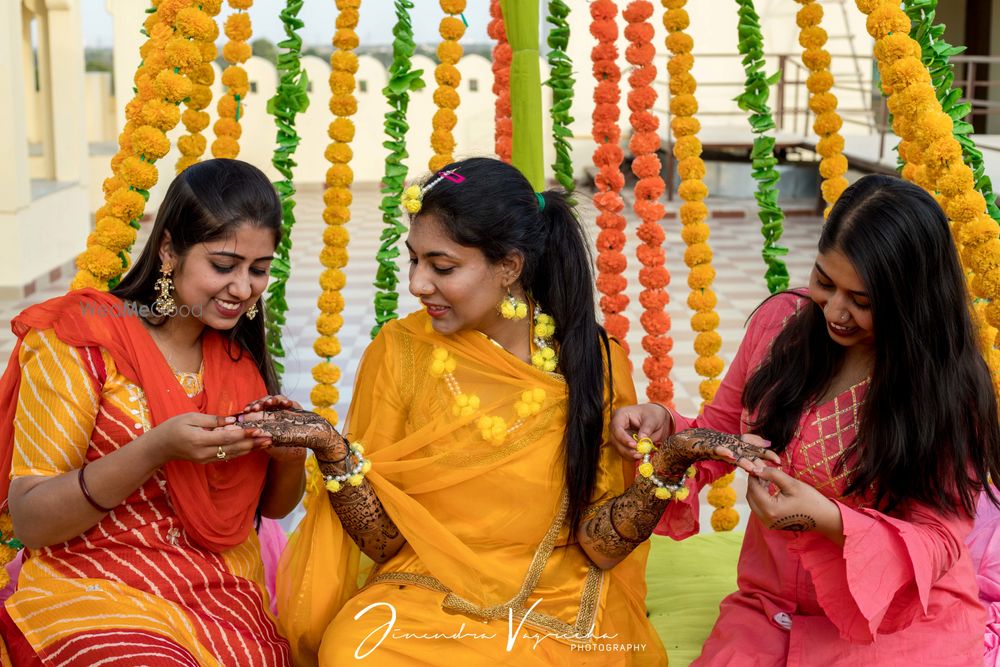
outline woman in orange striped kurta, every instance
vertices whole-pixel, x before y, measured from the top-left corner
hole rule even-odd
[[[0,501],[8,501],[15,534],[27,549],[17,588],[0,611],[0,626],[14,665],[290,665],[288,643],[280,637],[268,607],[254,516],[280,517],[298,504],[304,485],[304,453],[273,447],[263,431],[237,425],[234,415],[252,405],[289,406],[287,399],[260,397],[277,392],[275,374],[263,343],[263,323],[254,317],[280,231],[281,207],[275,192],[261,171],[233,160],[211,160],[189,168],[171,185],[146,246],[131,273],[111,295],[86,288],[29,308],[11,323],[19,342],[0,385]]]

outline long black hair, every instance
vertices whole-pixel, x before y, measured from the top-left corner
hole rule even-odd
[[[841,470],[850,469],[846,494],[870,495],[876,507],[888,512],[911,500],[953,514],[958,503],[972,516],[977,494],[984,486],[991,499],[997,502],[987,481],[1000,479],[1000,434],[996,398],[989,370],[977,345],[977,334],[970,313],[966,284],[946,217],[938,203],[922,188],[892,176],[869,175],[850,186],[834,206],[820,236],[819,253],[838,251],[848,259],[864,284],[871,303],[874,335],[874,360],[870,384],[858,418],[855,440],[838,462]],[[743,404],[757,417],[752,427],[779,452],[787,448],[803,411],[823,395],[843,362],[845,349],[830,338],[821,308],[809,300],[775,340],[770,356],[749,380],[743,392]]]
[[[246,224],[273,231],[276,245],[280,239],[282,210],[279,197],[264,173],[248,163],[229,159],[211,159],[192,165],[175,178],[170,185],[159,209],[148,240],[133,267],[111,293],[122,299],[149,306],[155,298],[154,284],[160,275],[161,263],[158,255],[165,233],[169,232],[171,246],[182,264],[187,252],[192,246],[228,237],[241,225]],[[260,308],[260,315],[252,320],[242,316],[228,334],[230,342],[239,344],[230,348],[230,355],[237,359],[244,349],[252,355],[270,394],[280,393],[280,382],[265,342],[264,308]],[[162,318],[154,318],[149,320],[154,326],[162,324]]]
[[[559,348],[559,368],[566,381],[569,393],[564,446],[565,480],[569,496],[568,524],[575,529],[594,492],[603,428],[604,373],[601,347],[606,335],[597,322],[591,256],[582,227],[564,191],[547,190],[542,207],[529,181],[515,168],[493,158],[471,158],[448,165],[443,170],[454,170],[465,179],[460,185],[444,179],[425,192],[420,215],[433,214],[456,244],[479,249],[490,263],[496,264],[512,253],[519,253],[524,259],[519,284],[555,320],[555,338]]]

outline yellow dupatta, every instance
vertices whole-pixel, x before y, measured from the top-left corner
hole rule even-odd
[[[529,625],[553,632],[586,634],[594,630],[607,601],[610,575],[615,581],[616,595],[629,598],[631,608],[643,603],[645,547],[608,573],[595,568],[561,522],[565,504],[562,456],[567,392],[562,376],[543,373],[513,356],[479,333],[471,332],[444,337],[433,332],[427,314],[420,312],[386,326],[366,351],[356,381],[345,436],[362,442],[373,466],[367,478],[408,543],[397,555],[374,570],[367,583],[386,581],[417,585],[443,592],[445,609],[487,620],[507,617],[509,608]],[[296,664],[313,664],[327,625],[356,590],[359,552],[327,501],[323,487],[314,478],[307,501],[307,516],[293,535],[280,565],[278,584],[279,626],[292,645]],[[602,450],[594,506],[622,492],[632,472],[607,443]],[[613,345],[612,365],[617,405],[636,401],[624,353]],[[484,417],[503,420],[502,428],[485,429]],[[538,597],[544,598],[529,615],[524,613]]]

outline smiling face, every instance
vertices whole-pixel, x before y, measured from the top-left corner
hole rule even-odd
[[[174,298],[178,307],[184,306],[204,324],[218,330],[232,329],[246,310],[256,303],[267,285],[269,270],[276,244],[273,231],[243,223],[230,236],[191,246],[183,257],[178,257],[171,248],[168,234],[165,238],[159,252],[161,263],[174,267],[173,278],[175,287]]]
[[[509,286],[516,292],[515,282],[521,267],[520,257],[516,255],[492,265],[479,249],[460,245],[448,237],[442,225],[433,214],[423,214],[413,220],[406,242],[410,257],[409,292],[420,300],[431,317],[433,326],[438,333],[447,334],[470,330],[478,330],[497,340],[502,339],[501,331],[510,324],[499,315],[498,304]]]
[[[845,347],[859,345],[871,347],[874,343],[873,317],[867,289],[850,261],[839,251],[831,250],[825,253],[819,253],[811,275],[809,290],[811,299],[822,309],[826,320],[828,333],[834,341]]]

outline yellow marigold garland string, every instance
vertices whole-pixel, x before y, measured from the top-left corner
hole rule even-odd
[[[902,175],[935,194],[950,219],[952,231],[970,280],[970,293],[984,305],[977,305],[977,311],[991,329],[984,327],[983,333],[995,336],[984,353],[992,372],[994,387],[1000,392],[1000,335],[993,333],[1000,325],[1000,229],[988,213],[985,199],[976,189],[971,169],[963,162],[961,146],[953,134],[953,120],[943,110],[932,86],[930,74],[922,62],[920,45],[909,36],[910,20],[903,10],[891,0],[855,0],[858,7],[867,17],[867,30],[875,40],[874,51],[891,112],[894,116],[893,127],[902,140],[899,150],[905,164]]]
[[[844,123],[837,111],[838,100],[831,90],[834,84],[834,77],[830,70],[831,56],[823,47],[827,41],[827,32],[820,26],[823,16],[823,9],[817,0],[795,0],[804,6],[796,14],[796,22],[800,29],[799,42],[803,49],[802,61],[810,72],[807,82],[807,87],[810,93],[809,108],[816,116],[812,127],[819,138],[816,149],[821,158],[819,168],[822,179],[821,189],[823,198],[827,205],[823,217],[829,214],[830,209],[849,184],[845,176],[848,164],[843,152],[844,138],[838,133]]]
[[[126,106],[126,125],[119,139],[120,149],[111,162],[113,176],[104,181],[105,204],[96,213],[96,229],[87,239],[87,248],[76,260],[78,272],[71,284],[70,289],[89,287],[105,290],[116,285],[120,276],[130,265],[128,251],[134,242],[149,190],[158,181],[158,171],[154,163],[169,152],[170,142],[166,135],[180,120],[179,104],[191,94],[190,72],[201,65],[199,49],[197,53],[176,39],[190,39],[187,26],[212,19],[191,0],[160,0],[144,24],[143,30],[149,37],[140,50],[143,60],[135,75],[135,96]]]
[[[432,119],[431,144],[434,154],[429,161],[429,169],[436,172],[453,161],[453,153],[456,143],[452,132],[457,123],[456,108],[461,104],[458,90],[461,80],[461,75],[457,65],[463,54],[463,49],[458,40],[464,35],[465,29],[464,19],[456,18],[464,13],[467,0],[440,0],[441,9],[447,14],[440,22],[439,31],[443,41],[439,46],[437,52],[440,63],[435,69],[435,79],[438,85],[433,97],[434,101],[438,108]]]
[[[222,0],[202,0],[201,4],[201,15],[186,13],[182,26],[179,20],[178,30],[190,37],[190,41],[182,42],[176,37],[167,46],[168,55],[173,47],[180,57],[187,55],[194,58],[196,50],[200,59],[197,65],[191,67],[189,76],[193,84],[191,94],[185,101],[186,108],[180,118],[188,133],[179,137],[177,145],[181,154],[176,164],[176,173],[180,173],[193,164],[199,162],[207,147],[207,140],[201,133],[210,124],[210,115],[205,111],[211,103],[213,96],[211,88],[215,78],[215,71],[212,63],[218,54],[215,44],[219,31],[215,18],[220,11]]]
[[[331,92],[330,109],[334,117],[328,128],[329,143],[325,155],[331,165],[326,176],[323,218],[327,225],[323,235],[324,247],[319,258],[325,269],[320,277],[321,294],[317,303],[321,312],[315,325],[319,336],[314,344],[314,352],[324,360],[313,367],[312,376],[316,384],[309,395],[317,413],[335,426],[340,418],[333,407],[340,398],[336,385],[342,373],[332,359],[340,353],[341,346],[337,335],[343,324],[344,299],[341,292],[347,281],[343,269],[348,263],[347,247],[350,236],[346,228],[351,216],[353,172],[349,165],[354,153],[350,146],[355,134],[355,126],[351,118],[357,111],[355,74],[358,68],[358,60],[354,51],[360,43],[356,30],[358,24],[360,0],[336,0],[338,10],[329,84]]]
[[[220,98],[217,106],[218,118],[213,128],[216,138],[212,145],[212,155],[217,158],[236,158],[240,150],[238,141],[241,135],[240,119],[243,115],[243,100],[249,90],[249,82],[246,70],[240,65],[252,57],[252,49],[247,42],[252,35],[252,27],[250,17],[246,12],[253,4],[253,0],[228,0],[229,7],[236,11],[227,18],[223,30],[229,40],[224,46],[222,51],[224,59],[230,64],[222,73],[221,81],[227,88],[226,93]]]
[[[713,399],[720,383],[719,377],[724,369],[724,360],[718,355],[723,341],[717,330],[720,318],[714,309],[718,300],[712,289],[715,273],[711,263],[713,255],[708,241],[711,230],[706,222],[710,211],[704,201],[708,195],[708,189],[704,182],[705,166],[701,157],[702,147],[697,137],[701,125],[695,117],[699,106],[695,94],[697,83],[691,72],[694,62],[692,37],[686,33],[690,20],[685,8],[686,0],[661,0],[665,10],[663,23],[668,32],[666,46],[670,53],[668,62],[671,126],[675,139],[673,150],[681,180],[678,192],[684,202],[681,206],[682,238],[687,246],[684,258],[689,270],[688,285],[691,290],[687,302],[694,312],[691,318],[692,329],[697,333],[694,343],[696,354],[695,371],[704,378],[698,386],[703,405]],[[732,508],[736,495],[728,486],[734,477],[730,474],[722,478],[713,485],[718,491],[709,493],[708,500],[716,508],[712,516],[712,527],[719,532],[731,530],[738,524],[739,516]]]

